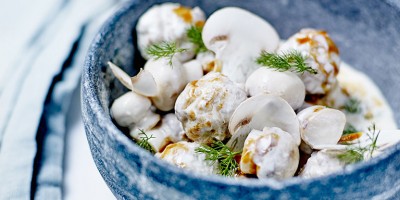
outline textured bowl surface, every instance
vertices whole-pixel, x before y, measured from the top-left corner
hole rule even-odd
[[[181,170],[159,160],[140,148],[117,128],[110,117],[109,106],[114,99],[127,90],[115,79],[105,64],[110,60],[123,68],[132,76],[144,62],[137,50],[135,28],[139,16],[152,5],[165,1],[137,0],[128,3],[107,21],[93,42],[86,59],[82,80],[82,111],[87,136],[93,157],[98,169],[115,196],[121,199],[263,199],[271,198],[282,199],[297,199],[304,197],[315,199],[323,198],[346,199],[362,199],[374,197],[378,199],[400,198],[400,144],[395,145],[383,155],[370,161],[352,166],[343,172],[315,179],[306,180],[295,178],[282,182],[267,180],[238,180],[215,176],[205,177]],[[341,58],[346,62],[363,71],[370,76],[382,90],[394,111],[397,124],[400,124],[400,97],[400,55],[400,3],[396,1],[361,0],[353,1],[344,1],[276,0],[265,1],[253,0],[242,1],[212,0],[181,0],[185,6],[200,6],[208,15],[217,9],[227,6],[238,6],[249,10],[268,20],[277,30],[282,38],[286,38],[304,27],[322,28],[328,31],[341,50]]]

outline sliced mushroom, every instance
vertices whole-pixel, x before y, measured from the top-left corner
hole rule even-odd
[[[246,79],[253,71],[259,67],[254,61],[262,50],[273,52],[277,49],[280,41],[278,34],[270,24],[258,16],[250,12],[240,8],[232,7],[227,7],[216,11],[209,17],[205,24],[202,32],[202,36],[205,46],[216,54],[216,58],[222,63],[222,73],[226,75],[235,82],[244,83]]]
[[[160,115],[156,114],[150,109],[151,105],[151,101],[147,98],[137,94],[133,92],[128,92],[123,95],[115,100],[111,107],[111,113],[117,124],[124,127],[128,127],[133,128],[133,127],[147,130],[153,127],[157,124],[160,119]]]
[[[309,145],[311,148],[315,149],[320,148],[317,146],[326,145],[333,145],[337,144],[342,134],[346,122],[346,118],[344,114],[340,111],[335,109],[327,108],[323,106],[312,106],[303,110],[297,114],[300,123],[301,137],[305,143]]]
[[[273,127],[272,128],[266,127],[261,131],[253,129],[249,134],[245,142],[242,155],[240,162],[240,168],[243,173],[250,174],[257,174],[258,178],[262,179],[267,178],[271,178],[280,180],[292,177],[296,172],[299,162],[299,149],[293,137],[288,133],[279,128]]]
[[[175,111],[177,118],[181,121],[187,135],[193,141],[206,144],[210,143],[214,140],[222,141],[230,135],[228,131],[228,121],[237,106],[247,98],[245,91],[240,88],[225,76],[220,73],[214,72],[210,72],[197,81],[193,81],[187,85],[183,92],[179,96],[175,105]]]
[[[325,31],[310,29],[302,29],[302,30],[289,38],[289,39],[280,46],[279,51],[282,52],[286,52],[294,49],[300,51],[303,55],[308,57],[307,62],[313,69],[317,70],[317,74],[306,72],[299,74],[305,85],[307,94],[325,94],[329,92],[337,82],[336,75],[338,74],[340,65],[339,50],[331,38]]]
[[[195,149],[201,146],[197,143],[191,143],[183,141],[173,144],[169,144],[162,153],[155,154],[157,157],[170,163],[178,167],[186,169],[196,173],[208,175],[211,174],[216,174],[218,171],[218,162],[209,161],[205,159],[205,154],[201,153],[196,153]]]
[[[280,72],[269,68],[261,67],[253,72],[248,78],[245,85],[247,91],[250,96],[254,96],[261,93],[270,94],[276,95],[281,97],[289,103],[292,107],[295,110],[301,107],[303,104],[305,96],[305,87],[303,83],[299,77],[295,74],[289,71],[285,72]]]
[[[138,43],[138,47],[141,54],[146,60],[150,57],[146,54],[146,50],[150,45],[165,42],[176,42],[178,47],[187,49],[185,52],[179,53],[175,57],[182,62],[189,60],[194,57],[196,46],[187,39],[186,32],[190,26],[202,26],[205,20],[205,16],[203,12],[200,8],[196,7],[192,9],[181,5],[177,3],[164,3],[162,4],[156,5],[147,10],[139,19],[136,28]]]
[[[299,122],[295,113],[291,106],[282,98],[271,94],[260,94],[250,98],[241,103],[236,109],[229,121],[229,130],[232,135],[231,139],[228,141],[227,145],[235,151],[240,151],[243,147],[246,138],[251,130],[261,130],[265,127],[277,127],[290,134],[293,138],[296,144],[300,146],[300,137]]]

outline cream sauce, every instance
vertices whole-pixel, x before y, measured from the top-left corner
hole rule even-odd
[[[339,73],[337,77],[340,87],[345,89],[351,97],[358,99],[360,102],[361,112],[355,114],[351,113],[345,112],[348,123],[354,126],[357,130],[361,130],[365,131],[374,122],[377,128],[377,129],[388,130],[393,130],[398,128],[396,124],[393,112],[379,88],[375,84],[369,77],[360,71],[355,69],[349,65],[342,62]]]

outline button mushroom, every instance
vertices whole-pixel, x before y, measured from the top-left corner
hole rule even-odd
[[[187,62],[183,64],[183,68],[186,79],[186,83],[196,80],[200,79],[203,75],[203,71],[201,63],[197,60],[196,59]]]
[[[149,58],[145,50],[151,45],[167,41],[175,41],[178,47],[187,49],[187,51],[180,53],[176,55],[177,59],[182,62],[189,60],[195,55],[195,47],[188,39],[186,35],[187,29],[191,26],[202,26],[205,20],[205,16],[203,12],[200,8],[196,7],[192,9],[190,8],[184,7],[176,3],[165,3],[153,6],[140,17],[136,29],[138,41],[138,47],[142,56],[147,59]]]
[[[175,105],[175,111],[176,115],[181,122],[188,137],[192,140],[200,143],[209,144],[215,139],[221,141],[230,136],[228,130],[228,121],[237,106],[247,98],[245,91],[240,88],[225,76],[220,73],[215,72],[211,72],[197,81],[193,81],[187,85],[183,92],[179,96]]]
[[[205,24],[202,32],[202,36],[204,43],[207,48],[215,53],[216,57],[222,64],[222,73],[228,76],[233,82],[244,83],[246,79],[253,71],[259,67],[254,61],[261,51],[264,50],[270,52],[274,52],[277,48],[280,42],[278,34],[270,24],[258,16],[250,12],[240,8],[230,7],[226,7],[214,12],[208,19]]]
[[[123,95],[114,101],[111,107],[111,113],[117,124],[124,127],[128,127],[131,129],[142,129],[146,130],[150,129],[156,125],[160,119],[159,115],[154,113],[151,109],[151,101],[147,98],[137,94],[133,92],[128,92]]]
[[[155,106],[160,110],[165,111],[173,110],[176,99],[187,83],[186,75],[181,63],[173,58],[173,67],[170,66],[167,59],[162,58],[162,59],[155,60],[151,59],[147,61],[144,67],[144,71],[146,71],[150,73],[154,79],[156,84],[157,90],[157,94],[153,96],[149,96]]]
[[[297,144],[291,135],[279,128],[273,127],[272,128],[266,127],[262,131],[256,130],[252,130],[249,134],[245,142],[242,155],[240,162],[240,168],[243,173],[250,174],[257,174],[258,178],[262,179],[264,178],[285,179],[293,176],[297,169],[299,161],[299,152]]]
[[[292,36],[280,46],[279,51],[284,52],[294,49],[300,51],[304,55],[308,57],[307,62],[313,69],[317,70],[318,74],[312,74],[308,72],[304,72],[303,74],[299,74],[305,85],[308,94],[325,94],[337,83],[336,76],[339,71],[340,61],[338,49],[333,41],[325,31],[310,29],[302,29],[301,31]]]
[[[205,160],[205,154],[195,152],[196,148],[200,147],[200,144],[196,143],[191,143],[183,141],[173,144],[169,144],[162,153],[155,154],[157,157],[170,163],[178,167],[186,169],[196,173],[208,175],[211,174],[216,174],[218,171],[218,164],[219,163]]]
[[[335,145],[339,140],[345,127],[346,119],[345,115],[340,111],[335,109],[327,108],[323,106],[312,106],[303,110],[297,114],[300,123],[301,137],[305,143],[309,145],[312,149],[319,149],[318,146],[325,145]]]
[[[240,151],[243,147],[244,142],[249,133],[252,129],[261,130],[265,127],[277,127],[290,134],[293,138],[296,144],[299,145],[301,140],[300,137],[299,126],[299,122],[295,113],[291,106],[283,99],[277,96],[269,94],[260,94],[252,97],[243,102],[237,107],[229,121],[229,130],[232,135],[231,139],[228,141],[227,145],[235,151]]]
[[[173,113],[169,113],[163,117],[160,125],[151,129],[146,131],[146,133],[149,137],[154,136],[148,140],[148,142],[155,151],[156,152],[161,152],[168,144],[173,143],[175,143],[184,140],[184,132],[181,124]],[[139,129],[131,129],[130,131],[130,135],[134,138],[138,140],[140,139],[141,135],[140,136],[141,132]]]
[[[290,106],[294,109],[300,108],[303,104],[305,96],[305,87],[301,79],[291,72],[281,72],[263,67],[261,67],[253,72],[248,78],[245,85],[247,93],[251,96],[263,93],[268,94],[273,94],[281,97],[288,102]]]

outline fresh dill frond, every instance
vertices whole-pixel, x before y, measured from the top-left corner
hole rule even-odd
[[[346,135],[348,134],[360,132],[352,125],[350,124],[349,123],[343,131],[342,135]]]
[[[357,99],[353,97],[351,97],[346,103],[344,106],[344,110],[349,113],[353,113],[353,114],[361,112],[361,108],[360,106],[361,102]]]
[[[141,134],[140,139],[137,143],[138,145],[144,149],[148,150],[149,151],[154,154],[155,152],[154,150],[149,143],[149,140],[156,137],[153,137],[153,135],[150,135],[150,137],[141,129],[139,129],[140,133],[139,134],[140,136]]]
[[[374,123],[372,126],[368,128],[369,133],[367,135],[369,139],[371,142],[371,144],[367,146],[369,154],[369,158],[372,158],[374,151],[378,149],[377,142],[377,140],[380,134],[380,130],[378,131],[376,130],[376,126]]]
[[[202,39],[202,27],[194,26],[192,26],[187,30],[186,34],[190,42],[196,45],[195,53],[205,52],[208,50],[205,45]]]
[[[205,154],[206,158],[205,159],[213,162],[214,163],[218,161],[218,164],[219,174],[225,176],[234,176],[234,175],[238,169],[238,164],[236,160],[235,159],[236,155],[241,154],[241,152],[232,152],[225,144],[220,141],[214,141],[210,146],[204,145],[201,146],[195,149],[196,154],[197,153],[201,153]]]
[[[346,151],[342,153],[337,155],[337,158],[347,164],[350,164],[358,162],[363,161],[365,157],[364,155],[367,153],[366,157],[368,158],[366,159],[371,159],[374,152],[375,151],[379,148],[377,145],[377,140],[379,136],[380,132],[376,130],[376,127],[374,123],[372,126],[368,128],[368,133],[366,133],[368,137],[368,139],[371,143],[363,147],[362,147],[360,143],[358,143],[358,146],[353,146],[349,147]]]
[[[282,54],[272,53],[271,53],[264,51],[261,52],[259,57],[257,57],[256,62],[257,64],[270,68],[276,69],[276,70],[281,72],[290,70],[299,73],[303,73],[307,71],[308,72],[312,74],[318,74],[317,70],[314,69],[306,64],[306,60],[307,58],[302,55],[299,51],[294,50],[290,50]]]
[[[364,160],[364,156],[363,154],[365,153],[366,149],[359,147],[361,148],[350,149],[346,151],[345,152],[338,155],[337,156],[338,159],[347,164],[351,164],[363,161]]]
[[[186,49],[182,48],[178,48],[175,42],[162,42],[158,44],[154,44],[150,46],[146,49],[146,53],[154,59],[157,60],[161,58],[167,58],[169,62],[169,65],[172,66],[172,61],[173,57],[176,53],[180,53],[186,51]]]

